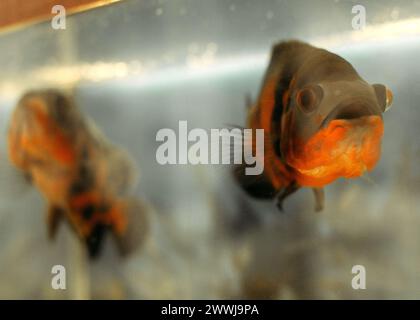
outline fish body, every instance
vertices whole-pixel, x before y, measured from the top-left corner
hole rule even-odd
[[[128,155],[124,151],[107,141],[91,121],[83,117],[79,110],[70,98],[55,90],[43,90],[26,93],[19,101],[12,115],[8,135],[9,160],[18,168],[23,171],[29,179],[40,191],[48,203],[47,221],[50,238],[55,236],[58,224],[62,218],[66,218],[74,230],[85,243],[91,257],[98,256],[105,235],[109,230],[115,237],[123,254],[129,249],[124,243],[129,231],[129,219],[143,210],[142,205],[129,197],[128,193],[135,184],[136,171]]]
[[[240,185],[252,196],[259,198],[277,198],[279,208],[281,209],[283,200],[301,187],[313,188],[316,198],[316,210],[322,210],[324,198],[323,187],[341,177],[348,178],[358,177],[373,169],[380,158],[381,144],[384,128],[382,115],[392,103],[392,92],[382,84],[370,85],[361,77],[349,62],[335,54],[299,41],[286,41],[274,46],[268,68],[265,74],[258,100],[248,110],[247,127],[253,129],[264,129],[264,150],[260,152],[253,141],[253,150],[256,155],[264,158],[264,172],[258,177],[245,175],[244,164],[235,168],[235,175]]]

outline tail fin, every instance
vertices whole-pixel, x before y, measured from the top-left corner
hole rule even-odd
[[[269,199],[274,198],[277,192],[276,191],[269,179],[265,176],[264,172],[258,175],[247,175],[246,172],[247,165],[244,158],[244,154],[242,152],[242,163],[238,164],[233,167],[233,174],[235,179],[242,188],[251,196],[256,198],[265,199]],[[241,148],[248,148],[252,147],[256,157],[264,159],[263,158],[264,149],[259,147],[258,145],[254,147],[253,138],[245,135],[242,127],[241,134],[237,139],[240,139],[241,143]],[[236,149],[233,149],[230,153],[235,155]]]
[[[264,173],[260,175],[256,176],[252,175],[246,175],[245,169],[247,164],[242,164],[240,165],[236,165],[233,169],[233,174],[235,179],[242,188],[245,191],[251,196],[255,198],[264,199],[270,199],[274,198],[277,192],[269,180],[265,177]]]

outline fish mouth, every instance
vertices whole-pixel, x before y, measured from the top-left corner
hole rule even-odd
[[[329,113],[321,123],[321,127],[323,128],[327,127],[330,122],[334,120],[351,120],[373,115],[378,115],[374,108],[369,105],[365,102],[356,100],[349,102],[347,101],[340,104]]]
[[[320,166],[313,168],[310,169],[296,168],[297,172],[298,171],[302,174],[309,176],[316,177],[328,175],[329,171],[327,170],[329,170],[328,166]]]
[[[381,116],[374,114],[354,119],[349,121],[345,119],[334,119],[329,123],[327,127],[322,129],[308,141],[304,145],[292,158],[288,158],[288,163],[295,169],[298,174],[297,179],[300,185],[309,186],[322,186],[331,182],[340,177],[351,178],[363,175],[366,171],[370,171],[376,164],[380,156],[380,144],[383,133],[383,122]]]

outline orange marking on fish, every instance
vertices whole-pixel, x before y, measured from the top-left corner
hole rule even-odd
[[[340,177],[351,178],[361,176],[364,172],[372,169],[380,158],[380,147],[384,129],[382,119],[378,116],[363,117],[359,120],[333,120],[328,127],[321,130],[306,143],[300,150],[297,155],[292,152],[288,153],[287,161],[292,167],[296,169],[296,179],[301,186],[320,187],[330,183]]]

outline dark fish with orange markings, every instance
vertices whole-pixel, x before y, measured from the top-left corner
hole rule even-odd
[[[145,207],[141,202],[128,195],[136,181],[136,170],[127,153],[109,142],[105,138],[89,119],[83,117],[79,110],[70,98],[56,90],[43,90],[26,93],[20,100],[12,115],[8,135],[9,158],[16,167],[22,170],[28,178],[40,191],[48,203],[47,221],[49,237],[54,238],[60,220],[65,217],[75,231],[86,244],[90,257],[99,255],[105,236],[109,231],[113,234],[121,253],[126,254],[135,248],[144,238],[147,228],[147,221]]]
[[[371,85],[361,78],[357,72],[349,62],[335,54],[299,41],[288,41],[277,44],[273,49],[270,63],[265,75],[258,100],[249,110],[247,126],[252,129],[264,129],[264,151],[259,151],[254,142],[252,144],[253,152],[264,159],[264,172],[259,176],[246,176],[245,171],[246,164],[235,167],[235,177],[244,190],[253,197],[267,199],[276,198],[280,211],[284,199],[302,187],[311,187],[314,191],[317,211],[322,210],[324,203],[324,186],[341,177],[348,178],[358,177],[373,169],[379,160],[384,127],[382,114],[389,108],[392,102],[392,92],[382,84]]]

